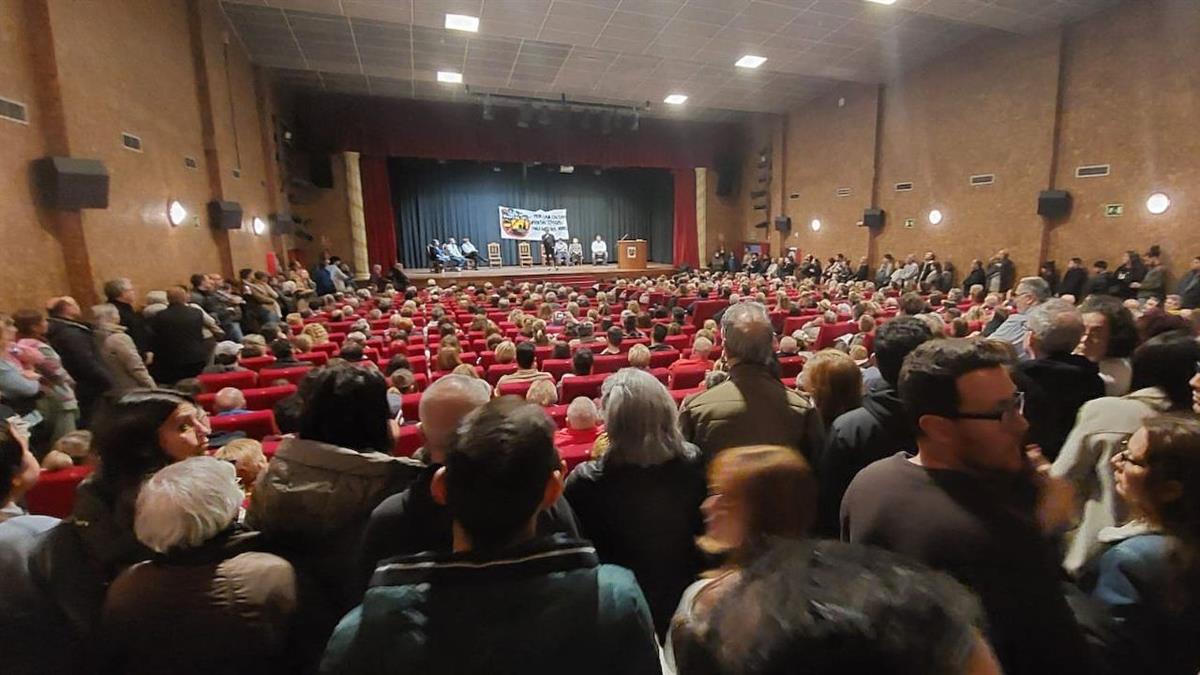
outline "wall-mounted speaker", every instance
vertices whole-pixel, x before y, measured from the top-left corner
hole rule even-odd
[[[791,218],[787,216],[777,216],[774,220],[774,225],[776,230],[783,233],[789,233],[792,227]]]
[[[272,234],[277,235],[285,235],[294,233],[296,224],[291,215],[287,214],[273,214],[270,216],[271,230]]]
[[[208,203],[210,222],[215,229],[231,230],[242,228],[243,211],[240,203],[235,201],[213,200]]]
[[[310,180],[313,185],[319,188],[326,189],[332,189],[334,185],[333,170],[330,156],[317,152],[310,154]]]
[[[41,207],[67,210],[92,209],[103,209],[108,207],[109,175],[103,163],[99,160],[64,157],[46,157],[33,161],[32,166],[33,175]]]
[[[1049,218],[1060,218],[1069,214],[1072,207],[1072,198],[1069,192],[1061,190],[1046,190],[1039,193],[1038,197],[1037,214]]]
[[[885,213],[883,209],[877,208],[868,208],[864,210],[862,225],[871,228],[879,228],[883,227],[885,220]]]
[[[717,172],[717,182],[716,193],[720,196],[728,196],[736,194],[740,180],[740,165],[737,157],[724,156],[717,159],[714,167]]]

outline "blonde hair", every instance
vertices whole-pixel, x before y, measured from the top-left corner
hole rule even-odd
[[[527,391],[526,396],[526,401],[545,407],[557,403],[558,397],[557,388],[552,380],[548,379],[540,379],[533,382]]]
[[[328,332],[323,325],[316,323],[312,323],[307,325],[302,329],[301,334],[306,335],[312,340],[313,346],[325,344],[329,341]]]
[[[447,346],[443,345],[439,350],[437,355],[434,369],[440,371],[448,371],[452,370],[459,365],[463,365],[460,356],[460,352],[458,348],[454,346]]]
[[[849,355],[834,349],[824,349],[812,356],[806,363],[797,384],[811,395],[825,425],[828,429],[836,417],[861,405],[862,397],[862,375],[860,369]]]
[[[507,340],[503,340],[494,348],[495,363],[500,364],[514,363],[516,355],[516,348],[514,342]]]
[[[644,369],[649,367],[651,357],[651,353],[648,347],[643,344],[636,344],[628,351],[628,362],[631,367]]]
[[[466,376],[473,378],[479,379],[478,373],[474,366],[465,363],[461,363],[452,370],[450,374]]]

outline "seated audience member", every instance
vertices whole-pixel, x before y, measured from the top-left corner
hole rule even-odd
[[[215,458],[229,462],[234,466],[238,482],[247,495],[251,493],[259,474],[267,468],[268,460],[263,451],[262,443],[258,440],[247,438],[241,438],[228,442],[216,450],[213,454]]]
[[[776,675],[784,673],[886,673],[892,675],[999,675],[1001,670],[981,631],[984,618],[977,599],[955,580],[902,557],[872,548],[830,541],[799,542],[783,538],[767,543],[766,550],[749,563],[712,603],[701,626],[684,625],[673,639],[679,675]]]
[[[450,552],[452,543],[450,514],[443,505],[434,501],[430,488],[434,476],[443,465],[455,430],[468,414],[486,404],[491,399],[491,389],[485,381],[458,375],[448,375],[431,384],[421,397],[419,414],[425,445],[415,454],[426,463],[407,489],[386,499],[371,513],[362,540],[358,582],[364,585],[380,561],[395,556],[411,555],[425,551]],[[557,500],[538,517],[539,534],[546,535],[560,532],[572,537],[579,536],[574,514],[565,500]]]
[[[1051,297],[1049,285],[1041,277],[1025,277],[1018,282],[1012,299],[1017,310],[1012,313],[993,331],[987,337],[1009,343],[1015,348],[1018,360],[1029,358],[1025,348],[1028,315],[1031,310]]]
[[[1087,660],[1086,646],[1059,587],[1059,574],[1053,549],[1041,530],[1036,509],[1039,484],[1021,448],[1028,426],[1022,416],[1023,398],[1009,376],[1010,352],[990,340],[940,339],[923,343],[906,358],[898,389],[916,433],[916,455],[901,452],[867,466],[852,481],[841,504],[841,532],[843,540],[887,549],[951,574],[979,595],[988,618],[988,636],[1006,673],[1076,673]]]
[[[655,324],[651,331],[651,343],[649,347],[650,351],[654,352],[661,351],[671,351],[676,349],[670,345],[664,342],[668,334],[668,325],[659,323],[661,324]]]
[[[783,358],[795,356],[799,355],[799,347],[795,338],[788,336],[783,336],[779,341],[779,350],[775,353],[776,358]]]
[[[554,405],[558,402],[558,395],[557,388],[552,379],[541,379],[534,382],[529,388],[526,393],[525,399],[529,402],[544,407]]]
[[[765,308],[756,302],[730,306],[722,321],[725,360],[729,364],[730,380],[704,392],[691,400],[680,411],[680,424],[685,438],[701,448],[706,459],[725,448],[743,445],[786,445],[812,459],[824,446],[824,428],[814,405],[800,393],[788,390],[772,372],[770,367],[773,362],[773,328]]]
[[[283,672],[292,615],[297,609],[297,579],[292,567],[285,559],[263,552],[259,534],[244,530],[236,523],[243,497],[232,466],[213,457],[194,457],[165,468],[150,477],[139,492],[134,526],[138,541],[159,555],[154,559],[133,565],[115,580],[108,591],[100,626],[99,671],[149,675],[163,673],[208,675],[212,673],[251,674]]]
[[[388,379],[390,385],[387,392],[390,413],[394,418],[401,410],[402,398],[405,394],[414,393],[416,389],[415,377],[411,370],[400,368],[391,373]]]
[[[457,346],[444,345],[438,349],[436,357],[434,361],[432,370],[436,371],[447,372],[451,371],[456,367],[463,363],[460,356],[460,350]]]
[[[291,341],[286,338],[278,338],[270,343],[270,350],[276,361],[270,364],[272,368],[282,368],[306,365],[305,362],[297,360],[294,356],[294,347]]]
[[[813,403],[826,430],[839,415],[862,406],[862,375],[858,366],[850,356],[835,349],[824,349],[814,355],[806,361],[805,366],[796,381],[796,389],[806,393]]]
[[[1200,585],[1200,462],[1200,424],[1193,418],[1172,415],[1149,419],[1129,440],[1128,445],[1111,459],[1116,493],[1129,505],[1132,519],[1119,527],[1108,527],[1100,533],[1103,545],[1080,584],[1092,601],[1076,608],[1096,650],[1097,673],[1195,673],[1200,667],[1200,599],[1195,595]]]
[[[879,327],[875,343],[875,361],[880,378],[880,385],[867,391],[861,407],[844,413],[833,420],[824,452],[820,456],[817,473],[820,483],[817,531],[824,536],[836,536],[839,531],[839,509],[846,489],[857,473],[870,464],[902,450],[915,450],[914,439],[897,387],[904,358],[920,345],[933,337],[926,325],[915,317],[898,317]]]
[[[38,464],[27,445],[28,430],[20,424],[2,421],[13,414],[12,408],[0,405],[0,488],[0,636],[3,640],[3,669],[6,674],[27,675],[74,672],[76,637],[72,635],[70,622],[63,618],[51,595],[44,588],[32,572],[32,561],[45,534],[60,523],[59,519],[40,515],[27,515],[19,505],[25,493],[37,482],[39,475]]]
[[[535,382],[539,380],[548,380],[553,383],[553,377],[548,373],[538,370],[536,363],[536,347],[532,342],[526,341],[516,346],[516,361],[519,369],[515,372],[507,374],[498,379],[496,390],[496,395],[500,394],[500,386],[509,382]]]
[[[328,331],[321,323],[311,323],[304,326],[301,332],[302,335],[306,335],[311,341],[312,348],[329,342]]]
[[[702,337],[697,337],[693,342],[691,353],[689,357],[677,359],[668,366],[669,372],[673,374],[682,369],[704,368],[706,370],[713,368],[713,363],[710,359],[710,355],[713,348],[713,344],[708,338]]]
[[[480,377],[476,367],[466,363],[462,363],[455,367],[451,372],[451,374],[455,374],[480,379]]]
[[[637,344],[632,347],[628,353],[629,366],[631,367],[645,370],[649,368],[651,353],[648,347],[643,344]]]
[[[558,673],[568,663],[573,673],[659,673],[659,656],[647,605],[632,574],[622,568],[600,564],[585,541],[561,536],[538,536],[538,515],[560,499],[565,468],[552,444],[553,426],[543,410],[507,396],[490,402],[466,417],[432,479],[431,492],[438,505],[445,505],[453,521],[453,553],[445,549],[389,561],[377,570],[359,608],[346,615],[330,641],[321,669],[325,674],[377,671],[446,674],[495,672]],[[580,649],[587,649],[588,659],[579,659]]]
[[[602,355],[613,355],[621,353],[620,346],[624,338],[623,332],[620,327],[612,326],[606,332],[606,346],[601,352]]]
[[[1084,331],[1081,315],[1075,305],[1060,299],[1050,299],[1028,311],[1026,350],[1031,359],[1018,362],[1014,368],[1018,384],[1024,388],[1027,398],[1026,417],[1030,423],[1029,442],[1037,444],[1050,461],[1054,460],[1076,421],[1079,410],[1086,402],[1105,396],[1104,385],[1096,365],[1083,356],[1071,353],[1079,343]]]
[[[594,402],[585,396],[578,396],[568,406],[566,417],[566,427],[555,432],[554,441],[556,447],[594,443],[596,439],[603,431],[600,414]]]
[[[1085,329],[1083,337],[1076,351],[1098,365],[1108,396],[1122,396],[1129,393],[1132,373],[1129,358],[1138,344],[1138,333],[1134,318],[1128,309],[1124,307],[1118,299],[1110,296],[1088,296],[1080,306]]]
[[[96,466],[97,458],[92,449],[92,432],[84,430],[77,430],[64,435],[57,440],[52,447],[50,455],[56,453],[64,456],[69,460],[70,465],[81,466]]]
[[[213,362],[203,368],[202,373],[207,374],[233,372],[247,370],[238,364],[238,360],[243,348],[240,344],[230,341],[222,341],[215,346],[213,354]]]
[[[622,330],[623,338],[632,339],[638,339],[646,336],[637,328],[637,322],[638,316],[631,313],[625,315],[622,320]]]
[[[1084,404],[1050,471],[1051,477],[1065,480],[1074,486],[1080,510],[1078,514],[1078,528],[1068,536],[1068,549],[1062,565],[1070,574],[1077,574],[1100,546],[1099,535],[1104,528],[1119,525],[1127,519],[1127,508],[1115,492],[1110,461],[1131,435],[1141,427],[1147,419],[1164,413],[1188,410],[1193,406],[1193,393],[1189,383],[1200,360],[1200,344],[1183,330],[1160,335],[1142,344],[1134,353],[1132,361],[1132,392],[1122,397],[1102,397]]]
[[[806,461],[791,449],[777,446],[753,446],[726,449],[718,454],[708,467],[708,496],[702,504],[706,531],[697,543],[706,554],[723,557],[724,564],[690,585],[684,592],[664,642],[664,671],[676,673],[673,643],[678,632],[691,636],[703,633],[714,604],[736,584],[743,569],[762,553],[768,541],[775,538],[804,539],[815,521],[816,503],[816,484],[811,470]]]
[[[284,438],[257,482],[247,510],[246,524],[264,533],[274,550],[285,551],[289,560],[308,582],[312,595],[301,598],[301,612],[306,623],[303,646],[295,658],[305,663],[314,658],[339,616],[357,601],[353,552],[369,513],[385,498],[404,489],[420,468],[414,460],[390,456],[394,441],[386,397],[387,383],[379,373],[340,363],[316,370],[301,383],[302,413],[297,436]]]
[[[664,386],[647,372],[626,367],[604,380],[601,404],[604,414],[608,446],[602,458],[578,465],[568,478],[565,496],[578,516],[583,534],[594,543],[600,559],[632,570],[646,595],[658,635],[664,635],[681,595],[700,570],[701,560],[693,539],[703,530],[699,508],[705,497],[703,470],[697,448],[684,440],[676,422],[677,408]]]
[[[224,416],[240,414],[248,412],[245,396],[241,390],[231,387],[226,387],[218,391],[214,399],[213,403],[216,416]]]

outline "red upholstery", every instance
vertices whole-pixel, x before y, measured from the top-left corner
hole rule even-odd
[[[782,334],[790,335],[797,330],[802,329],[804,325],[815,318],[815,315],[803,315],[801,316],[790,316],[785,319],[783,326]]]
[[[873,352],[873,348],[875,337],[875,332],[873,331],[864,335],[862,340],[862,344],[869,354]]]
[[[856,332],[857,328],[857,324],[853,322],[843,322],[845,323],[827,324],[820,327],[818,335],[813,348],[815,352],[831,346],[838,337]]]
[[[788,377],[786,378],[782,378],[781,381],[787,389],[795,389],[797,377]]]
[[[649,372],[665,386],[669,385],[670,378],[670,374],[667,368],[663,367],[664,368],[652,368]]]
[[[426,373],[428,368],[427,369],[428,358],[422,354],[416,356],[410,355],[408,358],[412,370],[415,374],[420,373]]]
[[[649,346],[650,342],[649,338],[635,338],[633,339],[624,339],[618,347],[619,351],[622,353],[627,353],[634,345],[641,344]]]
[[[688,396],[692,394],[698,393],[705,390],[701,387],[697,386],[692,388],[684,389],[673,389],[669,391],[671,396],[677,405],[682,405],[683,400]]]
[[[670,381],[670,389],[675,390],[690,389],[698,386],[703,382],[708,369],[700,367],[685,367],[676,369]]]
[[[482,349],[478,349],[474,350],[479,354],[479,360],[478,364],[486,369],[496,363],[495,358],[495,352],[493,351]]]
[[[611,354],[609,355],[599,354],[594,357],[593,373],[598,374],[615,372],[621,368],[628,365],[628,355],[624,352],[620,354]]]
[[[515,395],[524,398],[528,390],[532,384],[533,380],[526,380],[522,381],[513,381],[505,382],[497,387],[500,396],[511,395]]]
[[[328,337],[329,341],[336,344],[340,346],[344,341],[346,337],[346,333],[336,332],[329,332]]]
[[[680,358],[680,352],[676,350],[662,350],[658,351],[652,351],[649,365],[652,369],[667,366]]]
[[[560,380],[563,374],[571,372],[572,368],[572,359],[546,359],[542,365],[542,370],[552,376],[556,381]]]
[[[261,440],[263,453],[268,459],[274,456],[283,439],[281,436],[273,435],[265,438]]]
[[[593,375],[572,377],[563,379],[561,384],[562,392],[561,400],[570,401],[579,396],[585,396],[589,398],[595,398],[600,396],[602,384],[608,373],[598,373]]]
[[[689,346],[691,338],[685,334],[681,334],[677,335],[669,335],[665,338],[664,343],[669,345],[678,350],[686,349]]]
[[[92,466],[76,466],[59,471],[50,472],[42,470],[37,483],[25,494],[26,504],[30,513],[34,514],[64,518],[70,515],[72,511],[77,487],[82,480],[92,473]]]
[[[702,326],[705,321],[711,318],[721,309],[729,304],[726,300],[719,299],[698,300],[691,305],[692,312],[692,318],[691,325],[698,327]]]
[[[487,368],[485,378],[489,384],[495,386],[503,375],[511,374],[516,372],[518,368],[517,363],[506,363],[504,364],[493,364]]]
[[[294,394],[297,389],[296,385],[289,384],[243,390],[247,408],[251,410],[271,410],[277,402]]]
[[[271,435],[276,435],[280,433],[275,423],[274,415],[272,410],[255,410],[250,412],[231,415],[213,416],[209,418],[210,424],[213,431],[241,431],[251,438],[259,440]]]
[[[566,425],[566,418],[567,410],[569,406],[569,402],[567,403],[562,403],[547,407],[546,410],[558,429],[563,429]]]
[[[239,365],[244,368],[255,371],[260,371],[263,367],[267,366],[276,361],[275,357],[271,355],[265,355],[261,356],[244,358],[239,359]]]
[[[309,363],[316,367],[322,366],[326,365],[329,359],[329,354],[325,352],[313,350],[315,351],[310,352],[295,354],[294,358],[300,361]]]
[[[214,413],[215,393],[202,393],[194,397],[196,401],[207,413]]]
[[[298,384],[308,372],[312,370],[312,366],[307,365],[276,369],[267,369],[262,372],[262,378],[264,382],[271,382],[278,379],[286,379],[292,384]]]
[[[255,371],[245,370],[222,373],[199,374],[198,379],[204,393],[214,393],[225,387],[232,387],[240,389],[253,388],[258,380],[258,375]]]
[[[313,352],[322,352],[328,355],[336,354],[340,351],[340,347],[335,343],[329,342],[328,342],[313,346]]]
[[[795,377],[800,373],[804,365],[805,361],[804,357],[798,356],[791,356],[787,357],[783,357],[779,359],[781,377]]]
[[[405,394],[401,396],[401,408],[403,417],[406,422],[419,421],[419,406],[422,394],[418,392],[416,393]]]
[[[413,455],[424,443],[424,438],[419,425],[415,424],[407,424],[400,427],[393,450],[393,455],[408,457]]]

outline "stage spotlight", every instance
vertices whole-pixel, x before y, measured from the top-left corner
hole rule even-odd
[[[534,116],[534,110],[531,104],[523,104],[520,109],[517,122],[517,126],[520,128],[529,128]]]

